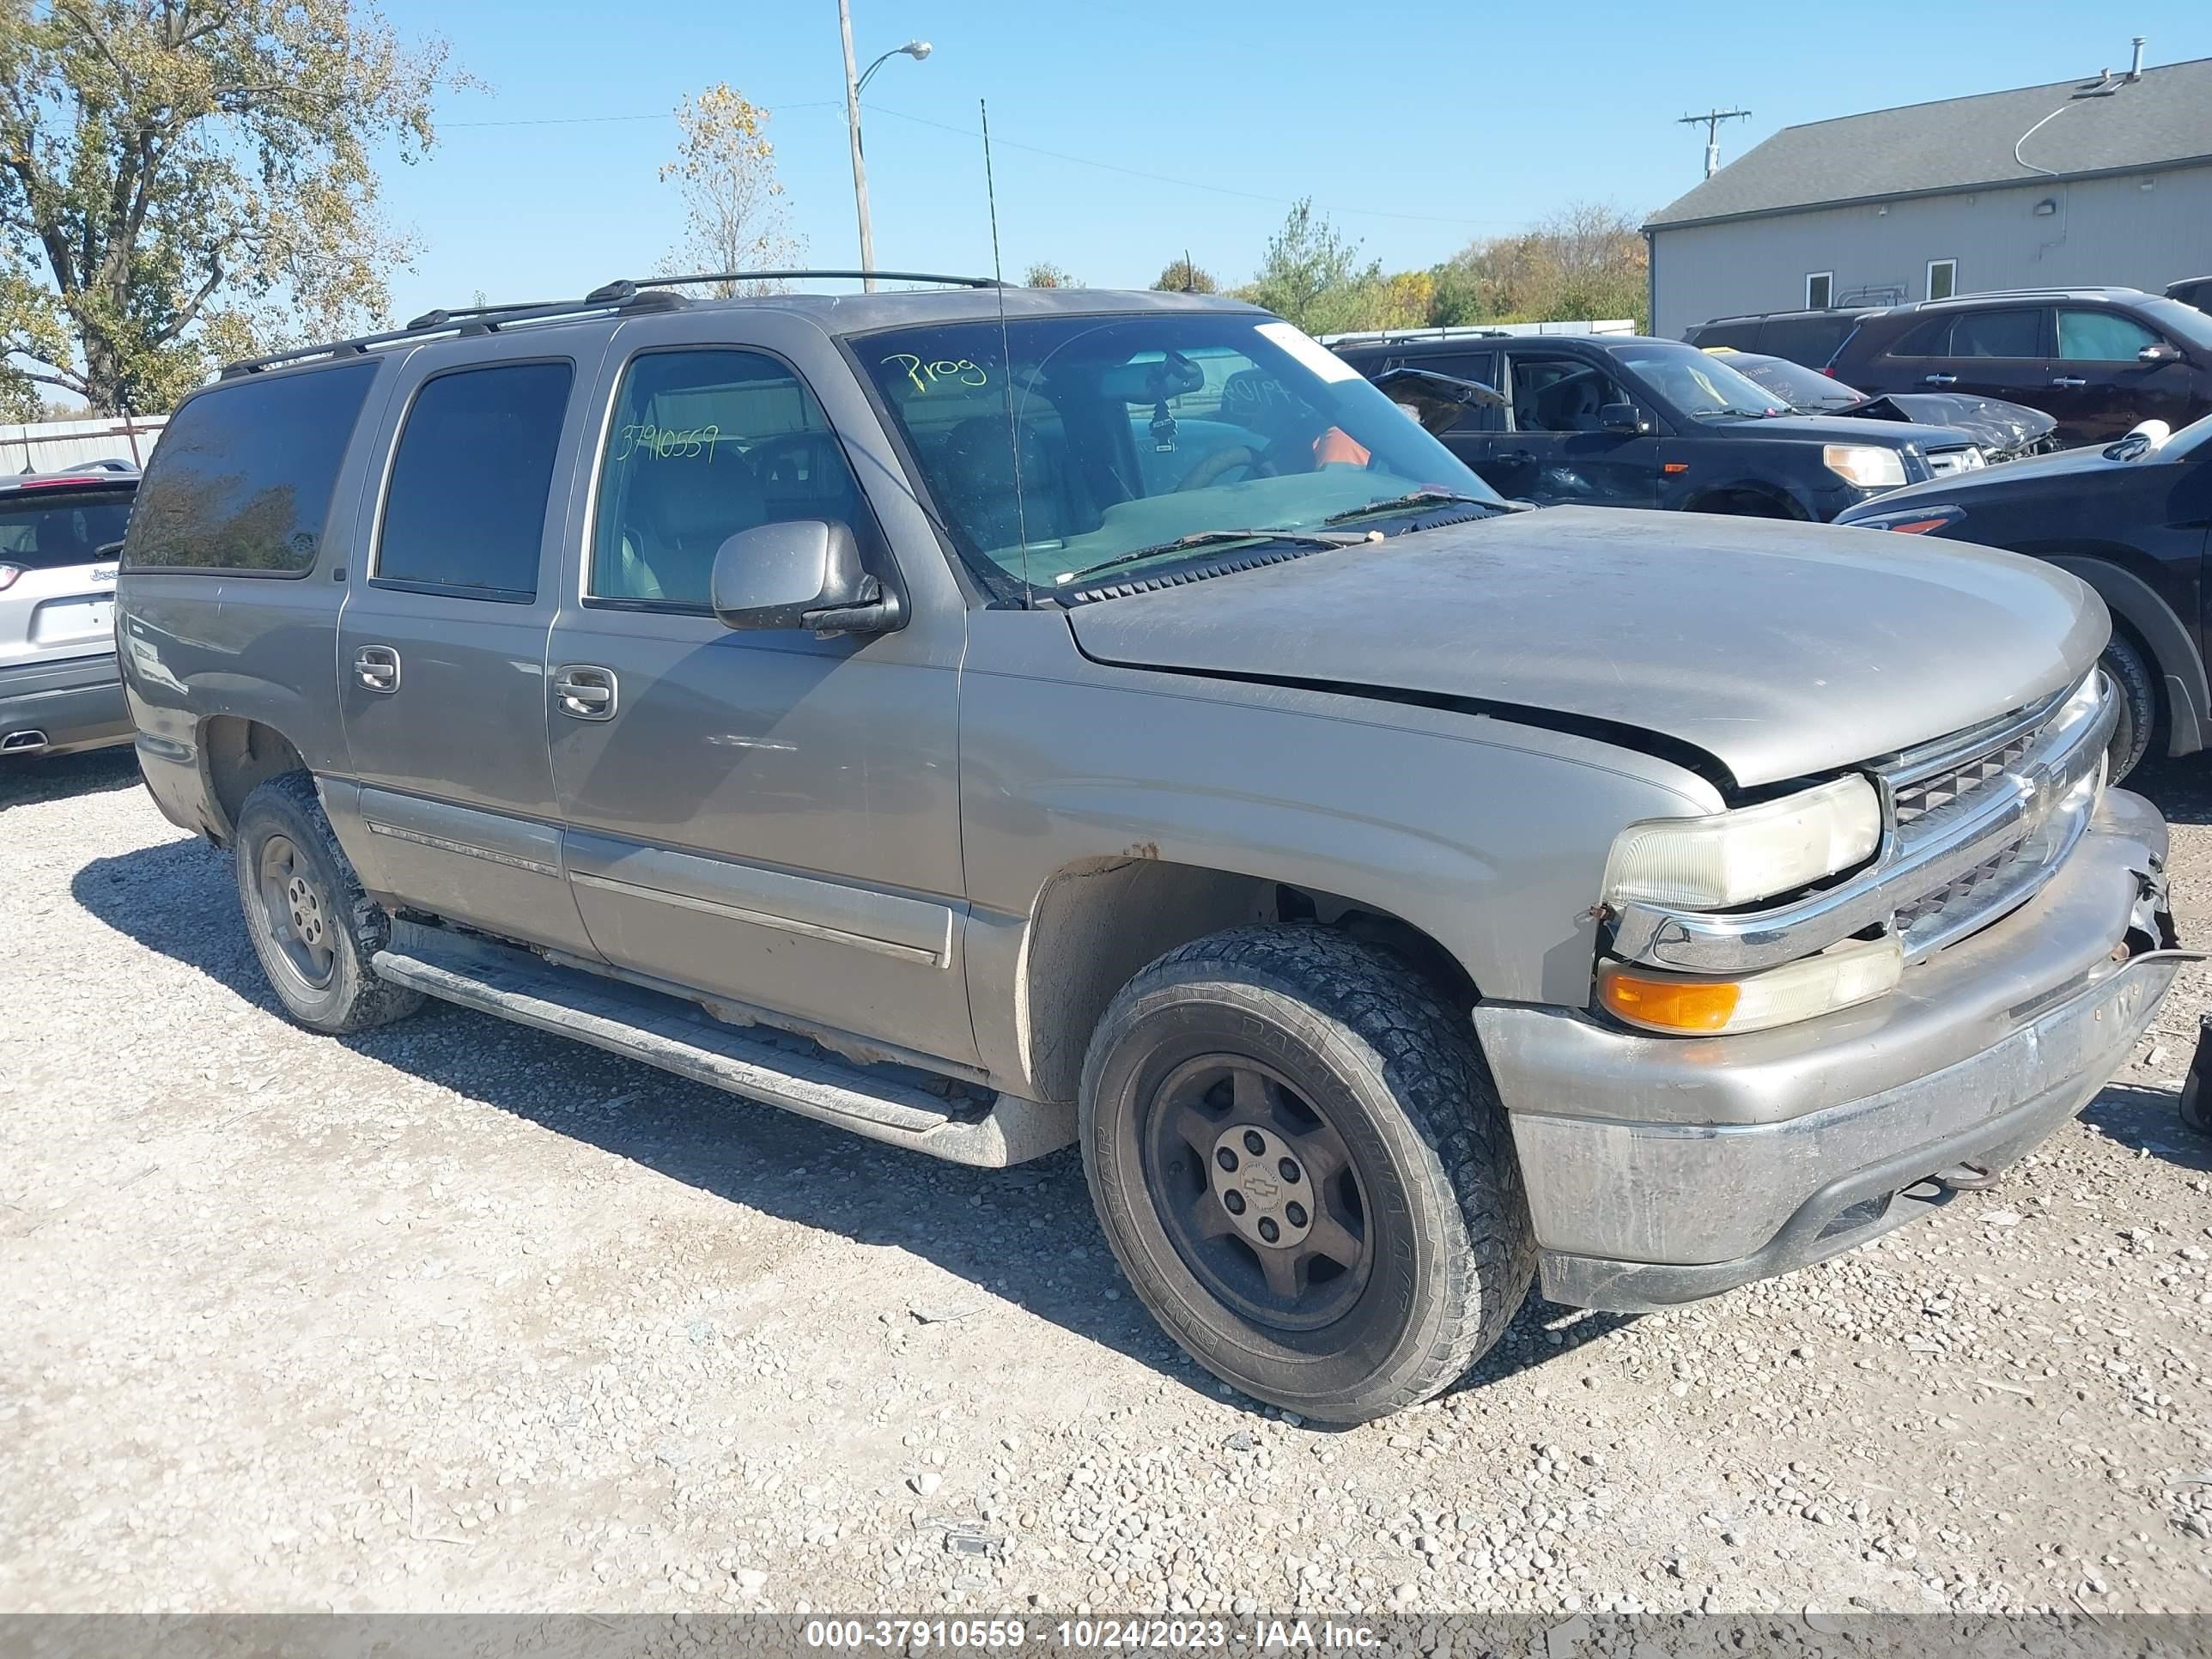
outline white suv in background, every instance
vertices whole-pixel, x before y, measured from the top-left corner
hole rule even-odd
[[[61,754],[126,743],[133,737],[115,662],[112,607],[118,553],[139,479],[139,471],[125,463],[106,460],[60,472],[0,477],[0,758]]]

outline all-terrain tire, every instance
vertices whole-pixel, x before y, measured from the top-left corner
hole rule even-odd
[[[246,928],[270,984],[292,1020],[311,1030],[337,1036],[358,1032],[404,1017],[421,1006],[421,994],[383,981],[370,968],[371,958],[389,942],[390,918],[365,892],[324,815],[310,773],[296,770],[264,781],[251,792],[239,814],[233,840],[234,871]]]
[[[1174,1339],[1212,1373],[1255,1396],[1323,1423],[1356,1424],[1411,1405],[1447,1387],[1499,1340],[1526,1294],[1534,1269],[1534,1239],[1504,1113],[1465,1011],[1453,1008],[1404,960],[1322,926],[1250,926],[1224,931],[1170,951],[1140,971],[1109,1005],[1088,1048],[1079,1111],[1089,1186],[1111,1248],[1141,1300]],[[1240,1310],[1194,1268],[1191,1230],[1170,1218],[1173,1208],[1206,1201],[1176,1194],[1170,1155],[1151,1151],[1170,1082],[1217,1054],[1247,1056],[1286,1081],[1340,1137],[1355,1173],[1365,1229],[1358,1299],[1319,1328],[1291,1328]]]
[[[2156,721],[2158,698],[2156,677],[2140,648],[2129,638],[2115,630],[2110,639],[2099,665],[2113,683],[2119,703],[2119,715],[2109,747],[2109,781],[2118,783],[2139,764],[2149,750]]]

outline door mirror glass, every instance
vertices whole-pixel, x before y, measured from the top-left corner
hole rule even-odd
[[[886,600],[879,581],[863,571],[858,547],[849,526],[838,520],[795,520],[754,526],[733,534],[721,544],[714,559],[710,604],[718,618],[731,629],[811,629],[820,633],[879,632],[896,625],[896,605]]]
[[[2163,341],[2144,345],[2137,353],[2137,361],[2147,363],[2162,363],[2179,360],[2180,354],[2176,348]]]
[[[1644,428],[1634,405],[1628,403],[1612,403],[1602,406],[1597,414],[1600,428],[1608,433],[1630,435],[1640,434]]]

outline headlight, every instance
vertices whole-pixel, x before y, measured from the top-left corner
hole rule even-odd
[[[1904,486],[1906,479],[1901,456],[1894,450],[1875,446],[1832,443],[1822,447],[1823,464],[1828,470],[1857,487],[1868,489],[1888,489]]]
[[[1927,534],[1948,530],[1967,516],[1962,507],[1947,504],[1943,505],[1893,508],[1877,513],[1860,514],[1855,512],[1839,521],[1850,527],[1907,534]]]
[[[1733,979],[1672,974],[1617,962],[1606,962],[1598,969],[1599,998],[1603,1007],[1627,1024],[1670,1035],[1730,1035],[1794,1023],[1881,997],[1899,984],[1903,967],[1902,946],[1894,937],[1869,941],[1846,941],[1816,955],[1771,969]]]
[[[1603,896],[1608,902],[1633,900],[1696,909],[1724,909],[1788,891],[1825,875],[1848,868],[1869,857],[1880,843],[1882,825],[1879,799],[1870,781],[1856,774],[1756,805],[1703,817],[1649,820],[1631,824],[1619,835],[1608,857]]]

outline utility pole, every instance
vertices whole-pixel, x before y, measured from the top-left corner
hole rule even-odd
[[[859,88],[854,50],[848,0],[837,0],[847,85],[849,145],[858,216],[860,267],[864,273],[872,273],[874,265],[868,197],[860,121]],[[873,293],[876,285],[872,275],[864,275],[864,290]]]
[[[1703,115],[1686,115],[1678,119],[1678,124],[1705,126],[1707,133],[1705,168],[1705,178],[1711,179],[1720,168],[1717,129],[1720,124],[1727,119],[1748,118],[1752,112],[1747,110],[1735,109],[1723,112],[1716,108]],[[848,69],[850,62],[849,40],[848,36]],[[856,169],[858,152],[856,134],[855,142]]]

